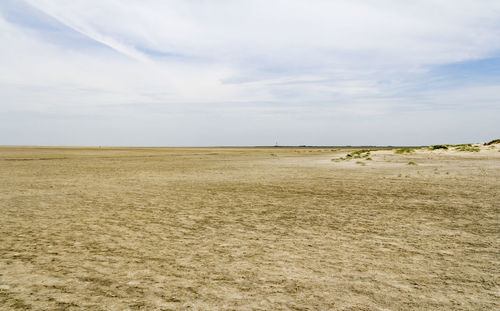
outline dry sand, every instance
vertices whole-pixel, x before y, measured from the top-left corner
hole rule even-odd
[[[371,152],[370,159],[336,160],[351,151],[343,149],[271,148],[267,149],[209,148],[42,148],[0,147],[0,310],[403,310],[498,310],[500,306],[500,148],[481,147],[481,152],[437,151],[420,150],[410,154],[395,154],[393,150]]]

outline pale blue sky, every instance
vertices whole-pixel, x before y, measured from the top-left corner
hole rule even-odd
[[[324,0],[228,1],[175,1],[5,0],[0,2],[0,145],[139,145],[146,146],[272,145],[276,141],[283,145],[417,145],[487,141],[500,135],[500,1],[328,1]]]

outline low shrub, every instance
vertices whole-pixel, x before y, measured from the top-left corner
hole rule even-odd
[[[442,149],[447,150],[448,148],[447,146],[443,145],[433,145],[428,148],[431,150],[435,150]]]

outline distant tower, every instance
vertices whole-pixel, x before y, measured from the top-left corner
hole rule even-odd
[[[277,140],[274,147],[279,147],[278,142]]]

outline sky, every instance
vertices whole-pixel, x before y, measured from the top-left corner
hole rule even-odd
[[[500,1],[496,0],[251,0],[70,0],[0,0],[0,145],[201,146],[306,145],[409,145],[452,144],[489,141],[500,137]]]

